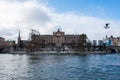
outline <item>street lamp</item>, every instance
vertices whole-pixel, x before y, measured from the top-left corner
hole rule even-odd
[[[106,32],[106,36],[104,41],[105,45],[112,45],[108,43],[110,43],[110,39],[108,37]],[[110,24],[110,23],[106,23],[104,27],[106,31],[107,30],[111,27],[109,26]]]

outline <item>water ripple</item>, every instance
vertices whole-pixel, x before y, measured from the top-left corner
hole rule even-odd
[[[120,80],[120,76],[119,78],[120,72],[120,55],[116,54],[100,55],[88,55],[84,56],[76,55],[20,55],[4,54],[0,54],[0,80]]]

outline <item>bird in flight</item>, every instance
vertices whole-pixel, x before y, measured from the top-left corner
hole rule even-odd
[[[104,27],[106,29],[111,28],[109,27],[110,23],[106,23]]]

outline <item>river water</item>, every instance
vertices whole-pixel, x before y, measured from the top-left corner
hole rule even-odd
[[[17,55],[9,54],[0,54],[0,80],[120,80],[120,54],[115,54],[97,55],[92,55],[94,54],[86,55],[27,55],[25,54],[21,55],[15,54]]]

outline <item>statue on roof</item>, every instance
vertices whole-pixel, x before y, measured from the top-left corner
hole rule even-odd
[[[60,30],[59,28],[57,32],[60,32]]]

